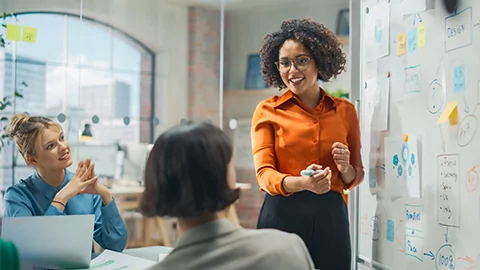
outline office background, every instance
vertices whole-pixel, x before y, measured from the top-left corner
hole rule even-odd
[[[141,1],[117,0],[2,0],[0,4],[0,12],[15,13],[15,18],[9,17],[2,22],[37,28],[36,43],[6,41],[5,48],[0,48],[0,95],[9,96],[14,89],[21,90],[23,98],[15,98],[15,106],[9,106],[1,114],[9,117],[15,112],[26,112],[36,115],[45,115],[61,122],[71,146],[74,161],[92,156],[104,180],[141,182],[144,161],[148,153],[148,146],[161,132],[184,119],[208,119],[221,126],[234,139],[237,156],[237,182],[251,184],[251,188],[244,190],[236,208],[240,225],[249,228],[254,228],[264,194],[258,190],[252,164],[245,149],[249,147],[249,121],[257,102],[280,93],[277,89],[266,89],[258,76],[258,53],[265,35],[278,29],[283,19],[310,17],[335,31],[341,24],[339,36],[344,44],[344,52],[348,55],[348,0],[306,0],[296,1],[274,0],[239,0],[224,1],[223,6],[219,0],[145,0]],[[4,191],[10,185],[31,173],[10,142],[0,152],[0,190]],[[347,71],[331,83],[321,83],[331,93],[348,98],[350,86],[350,70],[347,63]],[[0,34],[5,34],[5,28],[0,28]]]

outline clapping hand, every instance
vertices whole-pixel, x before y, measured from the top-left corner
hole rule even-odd
[[[79,194],[97,194],[101,196],[103,201],[103,204],[106,205],[111,201],[111,194],[109,190],[103,185],[98,182],[98,176],[95,176],[94,164],[89,158],[85,163],[86,165],[87,163],[89,167],[91,167],[90,173],[90,177],[96,180],[94,181],[93,181],[86,186]]]
[[[93,171],[94,169],[89,162],[80,161],[75,174],[68,184],[59,192],[60,196],[62,199],[62,203],[66,203],[70,199],[80,193],[88,186],[97,181],[98,177],[93,176]]]

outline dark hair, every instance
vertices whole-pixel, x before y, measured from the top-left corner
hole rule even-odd
[[[239,197],[239,189],[232,189],[228,186],[227,179],[228,165],[232,158],[233,153],[231,141],[225,133],[217,127],[207,122],[196,122],[186,121],[186,122],[170,129],[162,134],[156,141],[148,157],[145,172],[145,190],[140,203],[140,208],[144,215],[149,216],[193,217],[208,213],[213,213],[224,209],[236,201]]]
[[[38,136],[42,133],[42,131],[53,126],[54,126],[62,130],[62,128],[60,124],[48,118],[40,116],[31,116],[27,114],[23,113],[19,113],[12,116],[10,120],[9,126],[7,128],[7,132],[10,138],[13,138],[16,144],[18,150],[25,159],[27,155],[31,156],[35,156],[35,148],[37,141]]]
[[[319,70],[317,78],[322,81],[326,82],[340,74],[345,70],[346,58],[342,50],[342,45],[334,33],[323,25],[308,19],[291,19],[283,22],[279,31],[267,35],[264,39],[264,43],[260,51],[261,62],[263,78],[268,85],[272,87],[277,87],[281,89],[287,87],[284,83],[277,68],[275,62],[279,60],[279,50],[286,40],[296,40],[303,44],[313,57],[317,68]]]

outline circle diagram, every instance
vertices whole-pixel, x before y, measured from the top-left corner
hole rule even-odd
[[[476,134],[477,128],[477,118],[473,115],[468,115],[461,121],[457,134],[457,142],[459,146],[463,147],[467,145],[472,141]]]
[[[454,270],[456,265],[456,258],[451,245],[449,244],[445,244],[438,250],[436,255],[435,258],[435,265],[437,270]]]
[[[430,83],[427,99],[427,107],[428,111],[432,114],[436,114],[440,111],[444,104],[444,97],[443,88],[439,81],[435,79],[435,80]]]
[[[406,163],[407,163],[408,159],[409,153],[408,145],[406,144],[404,144],[402,148],[402,154],[403,162]]]
[[[479,176],[474,167],[473,169],[468,172],[467,175],[466,188],[468,192],[472,192],[477,188],[479,180]]]

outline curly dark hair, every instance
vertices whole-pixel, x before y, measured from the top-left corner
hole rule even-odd
[[[342,45],[334,33],[323,25],[310,19],[292,19],[283,21],[279,31],[269,34],[264,39],[264,43],[260,51],[262,74],[265,81],[269,86],[282,89],[287,87],[283,82],[275,62],[278,61],[280,48],[286,40],[296,40],[303,44],[313,57],[317,68],[319,70],[318,79],[324,82],[326,82],[340,74],[345,70],[346,58],[342,50]]]

